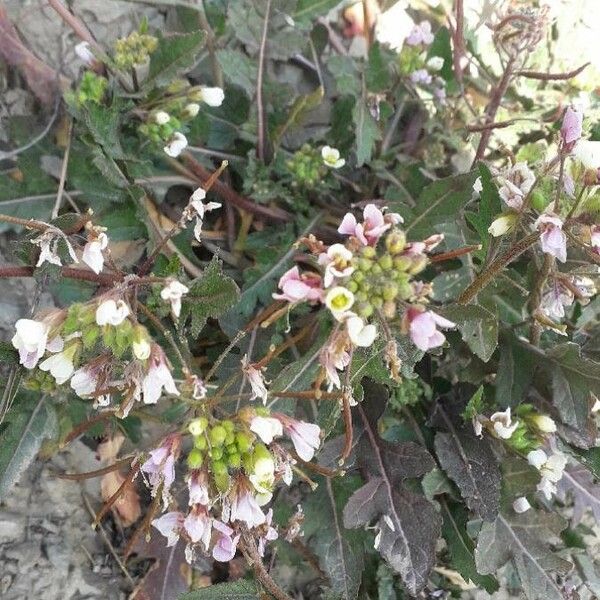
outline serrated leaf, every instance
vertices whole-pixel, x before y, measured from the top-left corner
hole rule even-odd
[[[454,222],[458,218],[466,204],[471,200],[472,192],[472,187],[478,175],[478,171],[474,170],[468,173],[449,177],[435,181],[425,187],[418,198],[416,207],[410,211],[400,208],[407,224],[405,230],[412,238],[427,237],[434,231],[436,226],[448,221]]]
[[[145,89],[167,85],[194,65],[204,42],[204,35],[202,31],[198,30],[192,33],[182,34],[173,34],[167,37],[160,37],[157,48],[151,56],[148,75],[142,84]]]
[[[233,84],[242,88],[250,98],[254,97],[258,72],[257,64],[239,50],[227,49],[221,49],[216,52],[217,59],[225,77],[228,80]]]
[[[327,62],[327,67],[334,78],[336,83],[337,91],[340,95],[347,94],[354,96],[360,95],[360,78],[358,68],[355,60],[348,56],[340,55],[333,55]]]
[[[121,116],[118,106],[107,106],[91,103],[83,108],[81,112],[83,121],[95,142],[101,146],[107,154],[113,158],[118,159],[124,158],[120,142],[120,120]]]
[[[574,527],[580,523],[587,509],[591,509],[593,515],[597,523],[600,523],[600,485],[595,482],[594,475],[582,465],[578,463],[568,465],[564,471],[561,480],[557,483],[558,497],[563,503],[567,501],[567,495],[573,499],[573,511],[571,519],[571,526]]]
[[[411,442],[396,444],[387,442],[379,437],[377,426],[378,417],[385,403],[385,390],[380,386],[369,386],[366,390],[366,399],[355,408],[366,433],[362,435],[358,454],[364,471],[368,474],[369,480],[352,495],[344,510],[344,523],[346,527],[363,527],[376,520],[379,532],[377,548],[393,569],[400,574],[404,584],[411,594],[417,594],[426,584],[435,560],[435,548],[440,532],[440,518],[434,507],[424,496],[411,492],[402,485],[402,478],[421,476],[435,465],[425,449]]]
[[[353,110],[353,121],[355,125],[356,147],[357,166],[361,166],[365,163],[370,161],[372,157],[376,141],[382,137],[377,123],[371,114],[364,100],[358,99]]]
[[[380,44],[376,42],[369,47],[368,60],[368,64],[365,73],[365,81],[367,88],[370,92],[381,92],[388,88],[389,80],[388,61],[384,58]]]
[[[533,377],[535,362],[529,353],[512,337],[504,336],[499,347],[500,353],[495,383],[495,397],[497,405],[502,408],[517,406],[524,398]]]
[[[294,19],[301,20],[310,20],[317,16],[327,14],[332,9],[342,2],[340,0],[298,0],[297,6],[293,14]]]
[[[485,575],[494,573],[510,560],[515,566],[525,593],[530,600],[564,600],[563,592],[555,580],[556,574],[564,574],[570,570],[571,564],[558,556],[550,549],[549,542],[558,538],[558,534],[565,528],[566,523],[558,514],[531,510],[525,513],[519,514],[513,512],[509,515],[500,514],[493,523],[484,522],[479,534],[475,555],[475,559],[478,572]]]
[[[259,592],[255,583],[244,580],[215,584],[208,587],[188,592],[179,596],[177,600],[258,600],[260,597]]]
[[[498,343],[498,320],[496,316],[484,307],[473,304],[468,305],[452,305],[445,308],[439,312],[452,321],[456,323],[461,334],[462,338],[472,351],[482,360],[486,362],[490,359]]]
[[[204,326],[208,318],[216,318],[220,316],[233,306],[239,300],[239,289],[236,283],[229,277],[223,274],[220,261],[215,257],[200,276],[189,285],[189,292],[184,296],[180,318],[180,323],[184,324],[189,316],[191,319],[191,327],[192,335],[196,337]]]
[[[33,396],[29,395],[23,395],[16,398],[13,405],[6,418],[8,426],[0,435],[0,501],[4,500],[11,488],[18,480],[21,474],[33,460],[39,450],[44,439],[55,435],[57,428],[57,421],[55,412],[50,399],[44,395]]]
[[[467,523],[467,512],[461,504],[454,503],[450,506],[445,500],[441,502],[443,520],[442,533],[447,545],[451,560],[450,564],[467,581],[471,581],[478,586],[483,588],[490,594],[498,589],[499,585],[495,578],[489,575],[480,575],[477,571],[474,555],[475,545],[473,541],[469,536],[466,529]]]

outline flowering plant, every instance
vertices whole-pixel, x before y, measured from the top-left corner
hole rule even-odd
[[[54,294],[54,305],[22,312],[0,353],[6,375],[0,413],[0,501],[38,452],[48,456],[81,437],[104,453],[113,445],[113,463],[74,478],[102,477],[103,504],[97,507],[95,525],[110,518],[128,527],[118,550],[124,561],[158,539],[170,558],[157,566],[174,597],[191,587],[181,573],[202,572],[211,584],[182,598],[298,596],[337,598],[461,595],[476,587],[492,593],[510,579],[529,598],[564,598],[594,584],[581,523],[587,504],[600,516],[596,414],[600,406],[599,308],[600,166],[596,100],[576,78],[583,70],[555,73],[538,53],[554,18],[547,8],[495,9],[485,17],[491,33],[481,53],[466,36],[465,17],[485,40],[473,10],[459,2],[422,10],[364,0],[327,14],[336,2],[202,2],[170,11],[179,32],[161,36],[143,19],[139,29],[109,45],[96,42],[82,20],[57,0],[48,2],[81,39],[74,47],[81,74],[56,95],[63,119],[61,142],[22,146],[8,155],[14,178],[0,190],[0,220],[18,231],[17,263],[0,266],[0,278],[31,277]],[[9,212],[34,189],[54,200],[54,205]],[[235,579],[237,556],[255,573],[254,582]],[[295,569],[300,561],[312,574],[284,582],[283,568]],[[159,597],[143,575],[132,597]],[[58,188],[42,166],[59,161]]]

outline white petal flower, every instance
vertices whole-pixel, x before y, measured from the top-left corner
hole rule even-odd
[[[44,354],[47,346],[47,341],[49,329],[48,325],[40,321],[29,319],[19,319],[15,325],[16,332],[11,341],[14,347],[19,351],[20,363],[28,369],[33,369]]]
[[[530,451],[527,455],[527,460],[529,464],[533,466],[539,470],[545,464],[548,459],[547,455],[541,448],[536,450]]]
[[[50,356],[40,363],[39,367],[42,371],[49,372],[55,379],[57,384],[61,385],[67,381],[70,378],[74,371],[73,357],[74,351],[70,349]]]
[[[573,153],[574,158],[580,162],[586,169],[591,169],[595,170],[600,168],[600,141],[579,140],[575,146]]]
[[[189,103],[184,107],[184,111],[187,116],[191,118],[195,117],[199,113],[200,107],[201,106],[197,103]]]
[[[526,512],[532,507],[526,497],[518,497],[513,503],[513,508],[516,512],[520,514]]]
[[[79,43],[74,47],[75,53],[79,59],[87,65],[91,65],[95,60],[94,54],[91,52],[89,42],[83,41]]]
[[[170,116],[167,112],[163,111],[157,111],[154,116],[154,120],[158,125],[162,125],[168,123],[170,120]]]
[[[201,100],[208,105],[212,107],[219,107],[223,103],[224,97],[224,92],[222,88],[218,87],[201,87]]]
[[[108,325],[118,326],[125,320],[130,313],[129,306],[122,300],[116,301],[112,299],[103,301],[97,308],[96,313],[96,323],[101,326]]]
[[[346,313],[350,310],[354,302],[354,294],[349,290],[341,286],[337,286],[330,289],[327,294],[325,299],[325,303],[334,316],[338,320]]]
[[[252,393],[250,400],[260,398],[265,405],[268,397],[268,391],[266,387],[266,383],[261,369],[257,368],[250,362],[246,354],[242,359],[242,370],[246,379],[249,383],[251,387]]]
[[[364,347],[370,347],[373,343],[377,335],[377,331],[375,325],[371,324],[366,325],[360,317],[353,315],[346,320],[347,331],[351,341],[355,346]]]
[[[141,339],[132,342],[132,349],[134,356],[140,360],[146,360],[150,355],[151,349],[151,345],[147,339]]]
[[[161,292],[161,298],[166,301],[170,301],[173,315],[176,319],[180,316],[181,308],[181,297],[189,292],[189,288],[183,284],[176,280],[172,280]]]
[[[148,370],[142,382],[142,386],[143,400],[145,404],[153,404],[157,403],[163,392],[163,388],[168,393],[179,397],[179,394],[162,350],[155,344],[152,349],[149,366]]]
[[[409,15],[403,2],[396,2],[386,11],[378,15],[375,27],[375,38],[379,43],[389,45],[391,49],[399,53],[402,49],[406,39],[411,32],[414,26],[414,22]]]
[[[321,151],[321,155],[324,163],[327,166],[336,169],[343,167],[345,164],[345,159],[340,158],[340,153],[338,149],[328,146],[324,146]]]
[[[510,439],[518,426],[518,421],[516,420],[513,422],[511,418],[511,410],[509,406],[505,411],[499,411],[490,416],[494,432],[500,439]]]
[[[175,132],[167,145],[163,149],[165,153],[169,156],[174,158],[179,156],[183,150],[187,147],[188,143],[187,138],[180,132]]]
[[[281,423],[278,419],[270,417],[255,416],[252,420],[250,426],[250,430],[258,435],[261,440],[266,444],[270,444],[274,438],[283,435],[283,428]]]
[[[531,419],[537,429],[543,433],[553,433],[557,431],[557,427],[555,421],[547,415],[543,415],[539,414],[532,417]]]
[[[512,213],[508,212],[503,214],[492,222],[488,229],[488,231],[493,237],[497,237],[501,236],[510,231],[516,222],[517,218],[516,213]]]
[[[433,71],[437,71],[441,70],[444,64],[444,60],[442,57],[438,56],[432,56],[427,62],[427,67]]]
[[[86,367],[82,367],[73,373],[70,384],[72,388],[79,397],[86,397],[91,395],[96,391],[97,385],[97,380],[92,370]]]
[[[100,233],[97,238],[87,242],[84,248],[82,256],[82,260],[86,264],[97,274],[102,271],[104,264],[103,250],[108,246],[108,236],[104,233]]]

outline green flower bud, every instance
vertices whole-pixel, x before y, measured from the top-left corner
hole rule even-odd
[[[188,426],[188,431],[194,436],[201,435],[205,432],[208,425],[208,419],[205,417],[197,417],[199,418],[192,420]]]
[[[255,446],[252,457],[254,465],[254,472],[259,478],[272,476],[275,468],[274,460],[270,452],[263,443],[260,443]]]
[[[216,476],[222,475],[226,475],[228,473],[228,469],[226,463],[220,460],[211,460],[211,469],[212,473]]]
[[[366,291],[362,291],[357,292],[355,296],[355,299],[359,302],[367,302],[368,298],[368,295]]]
[[[358,268],[362,271],[366,272],[370,271],[373,265],[373,261],[367,258],[360,258],[358,261]]]
[[[394,268],[397,270],[402,272],[407,270],[412,264],[412,259],[408,256],[398,256],[394,258]]]
[[[374,309],[372,305],[368,303],[362,303],[358,305],[357,311],[358,315],[365,319],[369,318],[373,313]]]
[[[228,446],[231,445],[235,445],[235,433],[232,431],[227,431],[226,437],[224,443],[224,445]]]
[[[205,436],[204,435],[200,435],[194,438],[194,447],[200,450],[206,450],[208,446],[208,443]]]
[[[389,301],[394,300],[398,294],[398,286],[393,283],[389,283],[384,286],[383,291],[383,300]]]
[[[382,308],[383,304],[383,298],[382,298],[378,296],[370,297],[370,301],[372,305],[375,309],[379,309]]]
[[[242,454],[247,453],[251,449],[253,442],[253,437],[249,433],[243,432],[238,432],[235,436],[236,444],[238,449]]]
[[[372,266],[371,271],[372,274],[378,275],[382,274],[383,270],[381,266],[377,263]]]
[[[216,425],[209,431],[209,438],[211,445],[216,446],[220,446],[224,443],[227,433],[224,427],[220,425]]]
[[[361,255],[366,258],[375,258],[376,256],[376,251],[374,247],[370,246],[364,246],[361,250]]]
[[[201,467],[203,462],[203,457],[202,453],[199,449],[195,448],[190,451],[188,455],[187,460],[188,467],[191,469],[197,469]]]
[[[212,459],[217,460],[221,460],[223,457],[224,453],[222,447],[214,446],[213,446],[209,452],[209,455]]]
[[[407,272],[413,275],[418,274],[426,268],[428,261],[427,257],[423,256],[417,256],[413,258],[412,263],[407,270]]]
[[[227,457],[227,462],[229,467],[232,468],[236,468],[234,469],[240,468],[241,464],[242,461],[241,456],[238,452],[233,454],[229,454]]]
[[[352,273],[351,278],[352,280],[357,282],[359,283],[363,281],[365,277],[365,273],[359,270],[356,270]]]
[[[386,255],[381,256],[378,261],[378,265],[385,271],[392,269],[393,265],[393,261],[392,257],[388,254],[384,254]]]
[[[385,242],[386,247],[390,253],[395,254],[401,253],[404,249],[406,245],[406,237],[403,231],[396,230],[393,231],[386,237]]]
[[[351,280],[346,284],[346,288],[353,293],[356,293],[359,288],[359,284],[355,281]]]

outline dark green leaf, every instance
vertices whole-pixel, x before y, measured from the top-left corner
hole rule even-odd
[[[495,383],[495,397],[497,405],[502,408],[517,406],[524,398],[533,377],[535,362],[530,354],[512,337],[504,336],[500,345],[500,354]]]
[[[258,72],[257,64],[251,59],[240,51],[232,49],[222,49],[217,51],[216,55],[219,63],[227,80],[233,84],[242,88],[250,98],[254,97]]]
[[[244,580],[215,584],[208,587],[188,592],[179,596],[177,600],[259,600],[260,596],[256,584],[252,582]]]
[[[341,3],[341,0],[298,0],[297,6],[293,16],[295,20],[310,20],[318,16],[327,14],[334,7]]]
[[[19,356],[17,351],[12,344],[8,342],[0,341],[0,363],[7,365],[15,366],[19,364]]]
[[[381,135],[378,125],[371,113],[364,100],[358,99],[353,110],[353,120],[355,125],[357,166],[361,166],[365,163],[370,161],[372,157],[376,141],[380,139]]]
[[[365,81],[367,88],[370,92],[383,92],[389,85],[389,80],[388,61],[384,59],[381,46],[376,42],[370,46],[368,57],[368,64],[365,73]]]
[[[175,78],[182,74],[193,66],[204,43],[204,35],[202,31],[198,30],[192,33],[184,34],[176,34],[160,38],[157,49],[151,55],[148,77],[143,82],[144,88],[159,87],[167,85]]]

